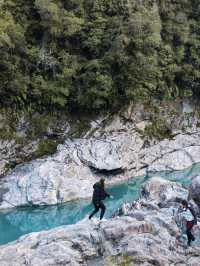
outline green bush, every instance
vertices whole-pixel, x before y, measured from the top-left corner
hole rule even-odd
[[[155,139],[162,140],[166,138],[171,138],[171,132],[170,125],[168,125],[166,121],[160,117],[154,117],[153,119],[152,117],[152,122],[147,126],[146,127],[143,133],[145,137],[146,136],[147,136],[151,139]]]
[[[40,141],[37,149],[35,153],[36,158],[37,157],[41,157],[47,154],[51,154],[55,153],[57,148],[58,142],[54,140],[48,139],[44,139]]]

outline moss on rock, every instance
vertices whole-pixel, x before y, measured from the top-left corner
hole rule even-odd
[[[57,148],[57,145],[61,142],[59,141],[48,139],[43,139],[42,141],[41,139],[38,145],[37,149],[34,154],[37,157],[41,157],[48,154],[52,154],[56,152]]]

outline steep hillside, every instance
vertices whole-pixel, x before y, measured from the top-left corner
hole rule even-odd
[[[163,100],[192,95],[199,98],[199,91],[200,63],[199,59],[200,39],[200,5],[198,0],[131,0],[35,0],[0,0],[0,105],[41,110],[45,109],[60,108],[70,109],[75,108],[93,109],[112,108],[129,101],[138,102],[150,102],[154,99]]]

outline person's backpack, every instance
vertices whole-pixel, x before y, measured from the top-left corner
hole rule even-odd
[[[194,210],[190,205],[189,207],[188,207],[194,218],[194,223],[196,226],[197,222],[197,216]]]

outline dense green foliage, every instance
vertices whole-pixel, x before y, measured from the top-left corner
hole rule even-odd
[[[14,106],[18,108],[80,108],[94,109],[115,107],[122,103],[130,101],[150,102],[153,98],[170,100],[178,97],[195,95],[199,97],[200,73],[200,5],[199,0],[131,0],[0,0],[0,106]]]

